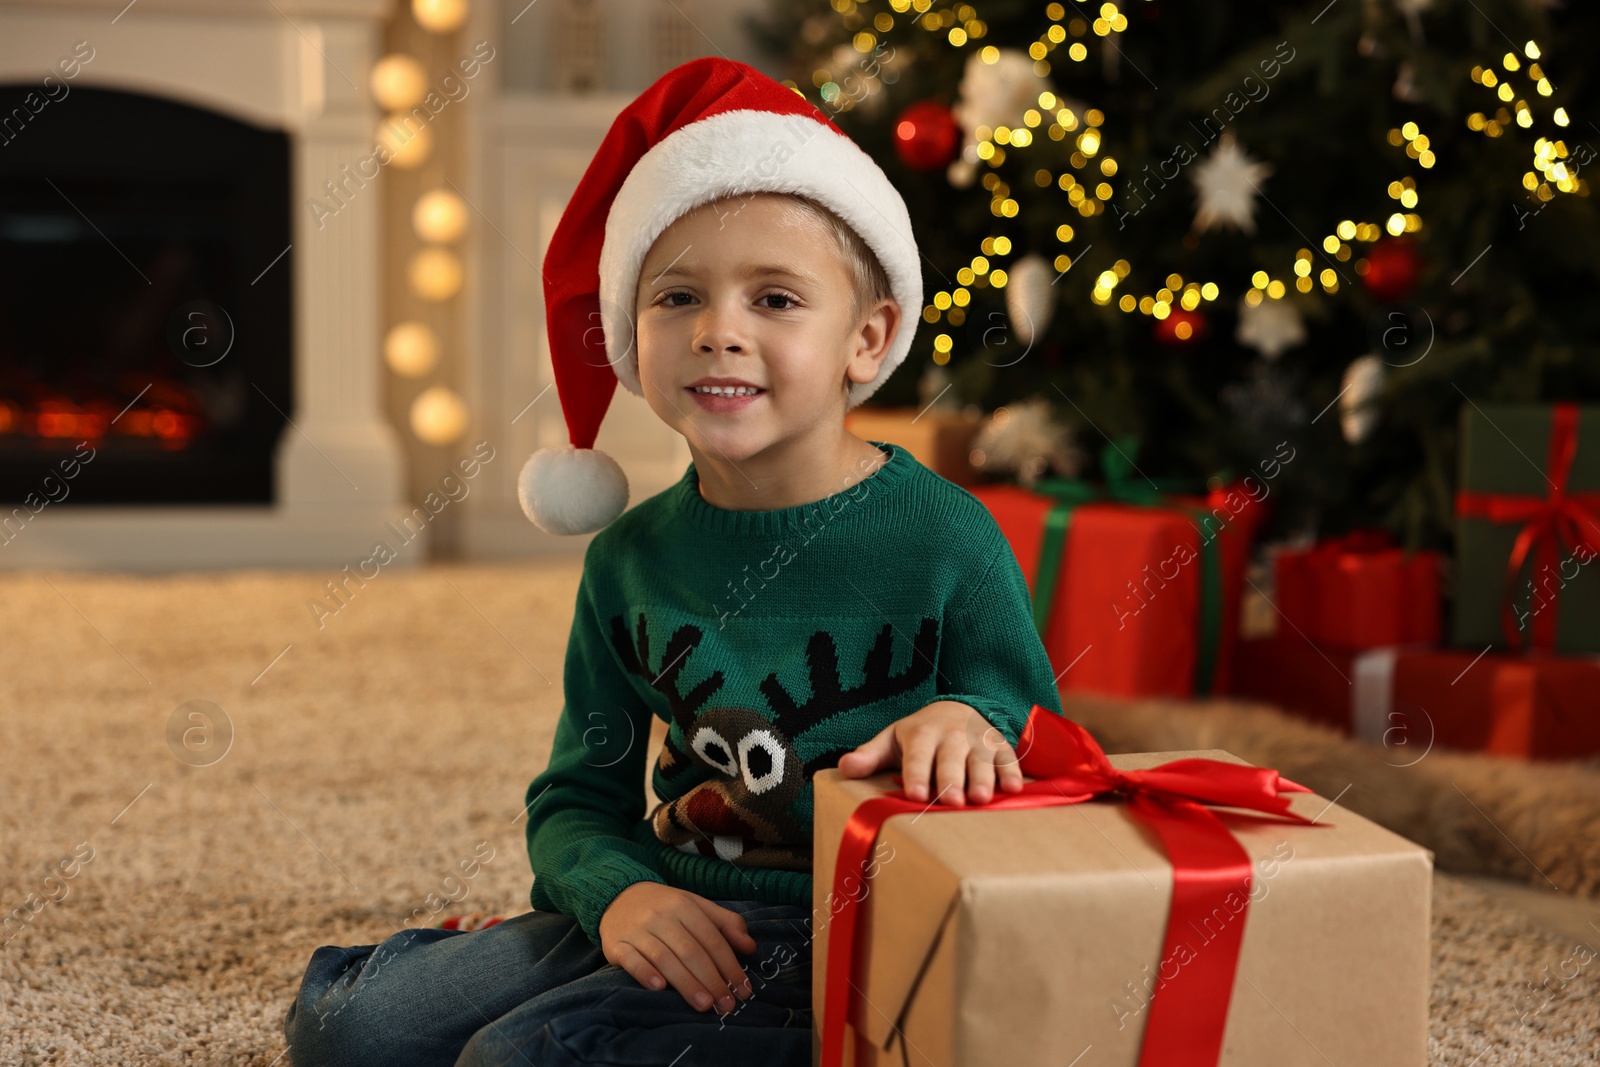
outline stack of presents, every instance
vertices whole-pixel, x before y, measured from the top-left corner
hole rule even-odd
[[[1018,745],[1026,789],[960,808],[909,801],[894,774],[847,780],[832,768],[815,774],[814,1062],[819,1065],[1093,1063],[1129,1066],[1357,1063],[1419,1067],[1427,1062],[1431,852],[1300,785],[1222,750],[1106,755],[1078,725],[1035,706]],[[1388,746],[1451,747],[1543,760],[1600,753],[1600,685],[1600,567],[1588,567],[1600,542],[1600,407],[1468,407],[1457,509],[1460,525],[1448,638],[1443,624],[1441,559],[1428,552],[1406,553],[1375,534],[1358,534],[1275,555],[1271,578],[1248,573],[1274,480],[1293,468],[1288,447],[1236,481],[1185,494],[1142,477],[1130,443],[1118,442],[1102,457],[1103,484],[1047,479],[1027,488],[980,484],[947,466],[994,514],[1030,584],[1036,623],[1065,689],[1141,698],[1245,694]],[[898,438],[881,414],[851,413],[859,436],[903,444],[936,470],[974,432],[970,420],[930,424]],[[1270,595],[1274,634],[1241,633],[1246,606]]]
[[[1468,404],[1463,410],[1452,611],[1443,609],[1444,562],[1437,553],[1396,548],[1382,533],[1363,531],[1274,555],[1252,575],[1255,536],[1270,506],[1274,478],[1293,477],[1293,450],[1288,446],[1230,484],[1214,483],[1198,495],[1166,491],[1137,471],[1127,443],[1109,445],[1103,457],[1105,484],[1045,479],[1031,488],[981,484],[948,462],[949,446],[926,452],[989,507],[1011,544],[1031,589],[1037,625],[1064,689],[1137,698],[1242,695],[1392,748],[1433,746],[1547,761],[1600,755],[1600,563],[1591,566],[1600,547],[1600,406]],[[937,438],[942,422],[930,412],[922,435]],[[863,428],[888,432],[893,424],[879,421]]]

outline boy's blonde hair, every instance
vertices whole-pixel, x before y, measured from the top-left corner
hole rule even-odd
[[[799,210],[811,212],[832,236],[852,280],[852,313],[854,321],[859,322],[869,308],[892,295],[889,279],[879,259],[855,230],[833,211],[818,201],[800,194],[777,193]]]

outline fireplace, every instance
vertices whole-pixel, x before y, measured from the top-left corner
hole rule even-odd
[[[84,447],[93,449],[92,475],[74,481],[62,504],[273,504],[273,453],[291,412],[291,275],[288,137],[205,109],[119,90],[77,88],[50,121],[20,127],[11,116],[31,114],[25,99],[34,86],[0,86],[0,376],[0,503],[7,514],[41,488],[41,474]]]
[[[379,116],[366,88],[389,0],[137,0],[0,0],[0,547],[0,567],[80,567],[146,570],[285,565],[338,567],[367,555],[390,523],[405,516],[400,440],[381,408],[380,190],[376,186],[319,223],[308,207],[342,168],[372,154]],[[413,565],[427,556],[425,530],[394,562]]]

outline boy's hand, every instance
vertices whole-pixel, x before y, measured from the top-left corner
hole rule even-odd
[[[659,989],[669,982],[695,1010],[706,1011],[715,1003],[724,1015],[735,1007],[729,986],[744,1000],[754,993],[734,952],[753,952],[757,944],[748,933],[743,917],[696,894],[655,882],[641,881],[626,888],[614,898],[601,917],[599,929],[604,957],[622,968],[646,988]]]
[[[1017,755],[1005,738],[972,706],[956,701],[939,700],[892,724],[864,744],[841,758],[837,767],[845,777],[865,777],[899,765],[906,795],[913,800],[928,800],[931,781],[937,771],[936,799],[960,808],[969,800],[980,805],[991,800],[998,771],[1001,790],[1017,793],[1024,785]]]

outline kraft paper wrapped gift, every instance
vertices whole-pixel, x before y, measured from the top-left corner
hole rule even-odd
[[[1087,1048],[1094,1067],[1133,1067],[1138,1061],[1149,1011],[1147,987],[1157,984],[1174,872],[1159,840],[1116,794],[1049,808],[987,812],[980,809],[892,816],[882,825],[859,899],[856,975],[842,1062],[860,1067],[908,1064],[972,1067],[1073,1063]],[[1426,1059],[1432,852],[1312,792],[1287,794],[1291,811],[1318,822],[1310,826],[1212,807],[1252,859],[1252,884],[1219,1059],[1221,1065],[1423,1067]],[[847,822],[861,801],[899,789],[891,774],[847,780],[835,767],[815,774],[813,1064],[820,1060],[836,851]],[[1189,756],[1249,765],[1223,750],[1109,755],[1117,770],[1143,769]],[[1205,954],[1205,938],[1197,931],[1189,943]]]
[[[903,447],[925,466],[958,485],[966,486],[974,484],[978,475],[969,459],[972,440],[983,423],[982,417],[974,411],[953,410],[937,407],[920,410],[918,406],[898,407],[882,407],[868,404],[854,408],[846,414],[846,428],[860,438],[896,444]]]

